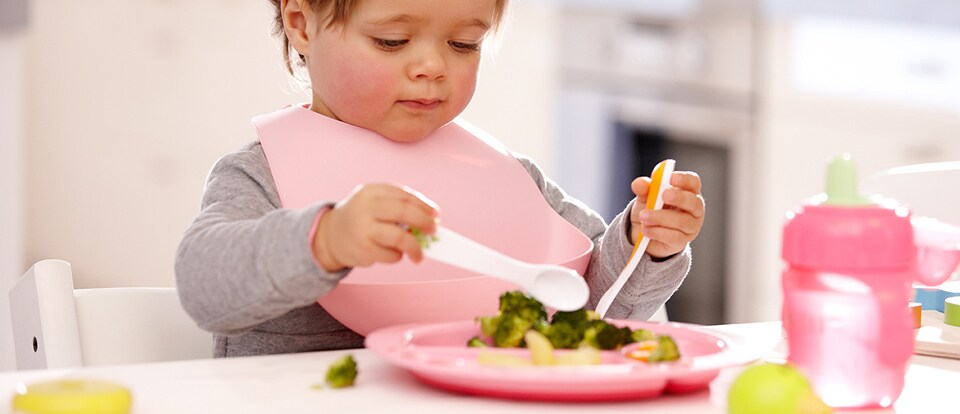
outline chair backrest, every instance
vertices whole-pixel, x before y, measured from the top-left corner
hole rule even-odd
[[[17,365],[18,369],[54,368],[209,358],[212,354],[212,336],[198,327],[182,308],[175,288],[114,288],[74,289],[70,264],[61,260],[44,260],[33,265],[10,290],[11,315]]]
[[[955,225],[960,225],[960,190],[960,161],[906,165],[888,169],[864,178],[861,187],[864,194],[879,194],[894,199],[910,208],[914,216],[926,216]]]
[[[665,304],[661,306],[647,321],[654,322],[668,322],[668,317]]]

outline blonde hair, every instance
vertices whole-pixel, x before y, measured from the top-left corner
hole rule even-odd
[[[357,6],[360,0],[303,0],[306,5],[316,12],[330,8],[328,26],[341,25],[347,22],[352,12]],[[284,31],[281,6],[282,0],[269,0],[275,12],[273,35],[282,38],[283,46],[282,50],[284,62],[289,73],[295,76],[295,67],[302,67],[305,63],[303,56],[298,54],[295,58],[291,56],[292,47]],[[495,9],[492,25],[495,30],[501,23],[506,6],[507,0],[496,0]]]

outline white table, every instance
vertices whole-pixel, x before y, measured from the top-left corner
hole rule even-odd
[[[63,378],[106,379],[125,385],[133,391],[134,413],[355,413],[373,412],[398,413],[563,413],[644,413],[697,414],[726,412],[722,402],[726,389],[739,369],[724,370],[709,390],[683,395],[670,395],[644,400],[604,403],[550,403],[503,400],[450,393],[422,384],[405,371],[391,365],[369,350],[350,350],[210,360],[201,360],[57,370],[13,371],[0,373],[0,413],[9,411],[16,384]],[[905,390],[893,410],[857,411],[861,414],[881,412],[915,413],[941,412],[956,404],[957,386],[960,382],[960,360],[914,356],[907,374]],[[783,360],[783,347],[779,322],[714,326],[710,329],[749,338],[771,360]],[[360,372],[356,386],[347,389],[311,388],[316,384],[322,384],[327,367],[333,360],[351,352],[357,360]]]

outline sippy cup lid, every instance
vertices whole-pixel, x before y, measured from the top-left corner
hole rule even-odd
[[[782,258],[793,266],[811,269],[839,271],[876,270],[901,270],[913,268],[916,258],[909,210],[890,200],[864,197],[859,193],[856,167],[850,154],[843,154],[830,162],[827,169],[826,192],[788,213],[784,231]]]

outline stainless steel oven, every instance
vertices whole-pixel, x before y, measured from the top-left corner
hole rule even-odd
[[[633,197],[628,184],[635,176],[648,175],[656,163],[663,158],[675,158],[678,169],[696,171],[701,175],[707,207],[706,223],[694,244],[693,270],[678,292],[666,303],[670,320],[706,324],[717,324],[743,318],[737,302],[749,296],[749,286],[743,276],[749,247],[747,225],[752,210],[748,198],[751,181],[751,149],[754,100],[754,1],[730,0],[673,2],[633,2],[565,2],[560,14],[561,89],[557,122],[558,182],[569,192],[594,207],[609,220]]]

